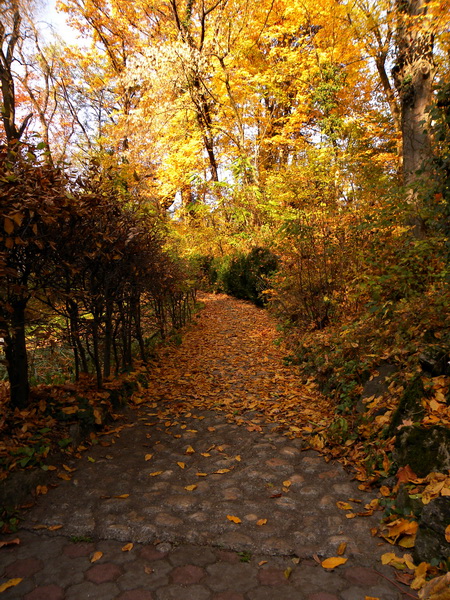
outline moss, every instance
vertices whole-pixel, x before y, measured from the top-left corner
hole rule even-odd
[[[421,402],[422,398],[426,395],[422,380],[420,375],[417,375],[410,383],[405,390],[397,408],[393,415],[389,428],[388,435],[390,437],[397,434],[398,428],[404,419],[410,419],[413,421],[420,421],[424,415],[424,409]]]

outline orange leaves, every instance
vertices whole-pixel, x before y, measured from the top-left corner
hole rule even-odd
[[[266,524],[267,524],[268,519],[267,521],[267,519],[259,519],[256,523],[257,526],[262,526]]]
[[[343,558],[342,556],[337,556],[339,557],[331,557],[321,562],[321,566],[325,569],[333,569],[341,565],[345,564],[348,560],[347,558]]]
[[[237,516],[227,515],[227,519],[232,522],[236,524],[240,524],[241,523],[241,519],[238,517]]]
[[[195,453],[195,451],[193,447],[189,445],[186,449],[185,452],[185,454],[190,455],[194,453]]]
[[[197,484],[190,484],[192,485],[185,486],[184,490],[185,488],[188,491],[193,491],[198,487]]]
[[[103,552],[99,551],[97,551],[91,556],[90,561],[92,563],[96,562],[103,557]]]
[[[390,543],[393,544],[397,543],[403,547],[410,548],[414,546],[415,536],[418,529],[418,523],[404,518],[399,518],[390,523],[385,524],[381,529],[380,536]]]
[[[17,586],[23,579],[21,578],[13,578],[15,579],[11,579],[4,583],[0,585],[0,593],[2,593],[8,589]]]

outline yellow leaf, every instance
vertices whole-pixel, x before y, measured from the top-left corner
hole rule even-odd
[[[163,471],[157,471],[149,474],[150,477],[154,477],[159,475],[163,473]]]
[[[265,525],[267,523],[267,519],[261,519],[257,521],[256,525],[261,526]]]
[[[322,567],[328,569],[333,569],[336,567],[346,563],[348,559],[347,558],[339,557],[331,557],[329,558],[324,560],[321,564]]]
[[[357,515],[354,513],[346,513],[345,517],[349,519],[355,518]]]
[[[392,552],[387,552],[389,553],[386,553],[381,556],[381,560],[383,565],[388,565],[392,560],[396,560],[397,558],[396,554]]]
[[[417,535],[409,535],[411,536],[407,536],[403,537],[399,542],[398,540],[398,545],[404,548],[413,548],[415,544],[416,536]]]
[[[101,425],[102,423],[102,414],[100,410],[96,408],[93,411],[94,418],[95,422],[95,424]]]
[[[381,494],[385,497],[389,496],[391,492],[389,487],[385,486],[381,486],[380,489]]]
[[[197,487],[196,483],[191,485],[185,486],[185,489],[188,491],[192,491],[196,489]]]
[[[342,542],[339,546],[337,552],[338,555],[340,556],[344,554],[347,546],[347,544],[346,542]]]
[[[210,457],[211,455],[210,453],[206,452],[200,454],[204,457]]]
[[[353,506],[346,502],[341,501],[337,501],[336,504],[337,507],[342,510],[353,510]]]
[[[91,563],[93,563],[99,560],[103,556],[103,552],[99,551],[96,551],[92,556],[90,560]]]
[[[64,526],[60,524],[56,525],[53,525],[48,527],[48,530],[51,531],[55,531],[60,529]]]
[[[377,597],[375,597],[365,596],[365,599],[363,600],[381,600]]]
[[[284,575],[286,579],[290,579],[289,578],[292,572],[292,568],[290,567],[289,567],[284,571]]]
[[[448,525],[445,530],[445,535],[446,541],[450,543],[450,525]]]
[[[287,480],[283,482],[283,486],[287,488],[289,488],[292,484],[293,483],[289,480]]]
[[[267,564],[268,561],[267,560],[263,560],[259,562],[258,565],[259,566],[263,566],[261,565]]]
[[[224,474],[231,471],[229,470],[231,469],[229,469],[223,468],[225,469],[220,469],[212,473],[215,474]]]
[[[189,445],[186,449],[185,452],[185,454],[191,454],[195,453],[195,451],[192,447],[192,446]]]
[[[197,474],[196,472],[196,476],[201,477],[205,477],[209,475],[206,473],[202,473],[198,472]]]
[[[120,549],[124,552],[127,552],[132,550],[133,546],[134,546],[133,543],[129,543],[125,545]]]
[[[238,455],[234,457],[235,460],[239,462],[241,461],[241,457],[242,456]]]
[[[153,454],[146,454],[144,458],[145,458],[145,461],[149,461],[153,456]]]
[[[123,494],[119,495],[113,497],[115,498],[120,499],[125,499],[129,497],[131,495],[129,494]]]
[[[0,593],[4,592],[6,590],[11,587],[17,586],[23,579],[21,578],[14,578],[16,579],[11,579],[4,583],[0,585]]]
[[[70,481],[71,479],[71,477],[66,473],[59,473],[58,472],[57,477],[63,480]]]
[[[187,465],[183,462],[177,462],[177,465],[182,469],[184,469],[186,466]]]
[[[75,472],[76,470],[75,468],[71,468],[64,464],[62,465],[64,469],[65,470],[69,473]]]
[[[239,517],[230,515],[227,515],[227,519],[237,524],[241,523],[241,519]]]
[[[412,582],[410,586],[412,589],[417,590],[421,589],[426,583],[426,576],[428,568],[428,564],[426,562],[422,562],[415,570],[414,574],[415,578]]]

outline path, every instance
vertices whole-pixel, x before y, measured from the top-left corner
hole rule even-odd
[[[350,518],[335,503],[348,502],[360,513],[373,497],[361,491],[339,463],[328,463],[315,452],[302,449],[302,437],[291,437],[289,428],[279,431],[276,423],[267,423],[257,412],[263,402],[266,415],[276,417],[278,402],[288,403],[298,424],[319,418],[324,406],[314,405],[316,395],[301,387],[293,371],[282,366],[282,352],[272,343],[276,334],[266,312],[225,297],[208,296],[197,326],[189,329],[181,346],[167,349],[152,372],[148,390],[136,396],[137,408],[126,412],[126,423],[114,433],[100,437],[100,443],[86,451],[80,460],[69,464],[70,478],[41,498],[29,513],[19,535],[20,545],[0,548],[2,582],[15,578],[23,580],[0,595],[2,599],[49,600],[273,600],[402,600],[410,590],[395,581],[393,571],[381,565],[380,555],[391,548],[370,535],[370,528],[377,524],[378,515]],[[345,546],[347,563],[330,572],[316,561],[336,555]]]

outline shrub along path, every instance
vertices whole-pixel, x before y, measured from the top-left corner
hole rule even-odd
[[[379,520],[370,493],[362,491],[338,462],[328,462],[315,451],[305,450],[302,429],[323,419],[329,407],[311,386],[302,386],[293,369],[282,366],[283,351],[274,344],[276,329],[265,311],[224,296],[204,296],[205,308],[185,334],[183,344],[166,348],[150,371],[149,385],[134,396],[134,407],[126,411],[123,423],[104,435],[77,460],[64,466],[66,480],[40,497],[17,535],[5,537],[5,541],[21,541],[0,547],[1,583],[10,584],[0,597],[31,600],[113,600],[368,600],[396,600],[416,596],[396,579],[393,571],[381,564],[380,555],[392,548],[369,533]]]

